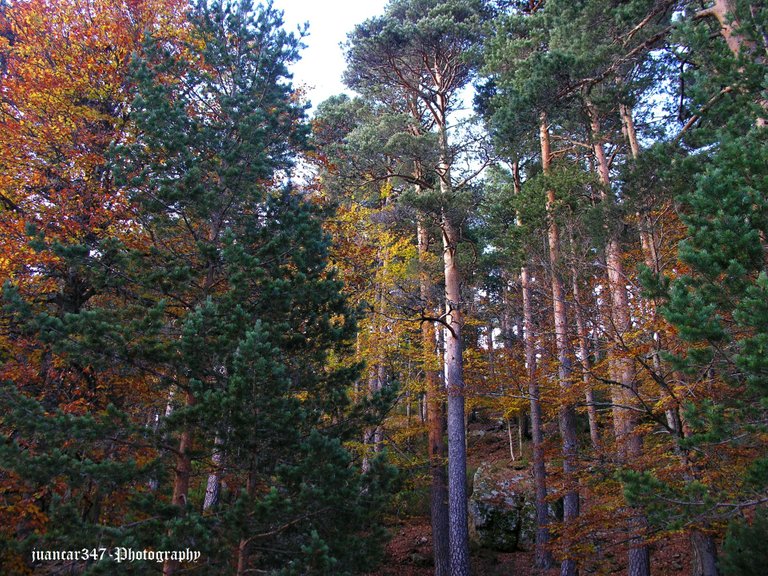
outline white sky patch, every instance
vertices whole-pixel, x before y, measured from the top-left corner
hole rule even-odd
[[[307,47],[301,51],[301,60],[291,68],[294,86],[300,88],[305,87],[308,99],[314,108],[328,97],[344,92],[351,93],[342,85],[341,76],[346,66],[340,44],[346,41],[347,35],[358,24],[369,18],[383,13],[386,0],[274,0],[274,7],[284,12],[285,30],[294,31],[305,22],[309,23],[309,35],[303,40]]]

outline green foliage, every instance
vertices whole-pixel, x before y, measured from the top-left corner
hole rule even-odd
[[[768,556],[765,549],[765,543],[768,538],[768,511],[764,508],[760,508],[754,513],[751,523],[741,519],[735,520],[730,523],[723,545],[723,551],[719,566],[725,576],[758,576],[764,573]]]
[[[330,98],[318,106],[313,123],[313,144],[321,151],[324,187],[340,202],[346,196],[371,207],[380,206],[388,201],[382,195],[385,182],[393,188],[395,193],[400,194],[401,189],[418,182],[424,187],[434,186],[434,175],[426,172],[422,167],[436,164],[436,135],[428,131],[406,112],[399,112],[394,103],[382,103],[358,98],[353,100],[343,95]]]
[[[449,78],[443,79],[450,84],[448,91],[458,89],[469,81],[473,71],[472,57],[478,42],[482,36],[482,24],[491,14],[486,3],[476,0],[395,0],[388,5],[385,16],[372,18],[356,27],[346,44],[348,67],[345,73],[345,83],[364,94],[369,90],[374,97],[379,91],[395,88],[413,92],[429,91],[436,79],[429,77],[430,70],[444,66],[447,59],[464,58],[452,70]],[[426,92],[418,97],[429,96]],[[391,65],[400,62],[399,66]]]
[[[667,356],[691,381],[718,390],[714,397],[692,398],[685,406],[685,419],[690,431],[679,445],[696,459],[698,454],[730,454],[729,459],[745,458],[739,464],[746,474],[745,481],[726,483],[711,480],[701,483],[699,498],[679,498],[678,514],[699,520],[719,517],[716,502],[749,503],[768,486],[764,451],[760,439],[765,432],[765,414],[768,371],[765,363],[768,322],[765,237],[768,230],[766,195],[768,181],[765,128],[755,127],[759,108],[751,81],[765,73],[765,66],[745,53],[736,59],[724,43],[712,42],[705,26],[690,22],[679,27],[679,38],[689,44],[698,59],[705,52],[710,58],[688,71],[690,106],[704,110],[702,121],[684,139],[689,146],[700,146],[685,157],[674,151],[666,162],[658,155],[670,146],[659,146],[649,173],[668,191],[677,194],[680,216],[689,234],[679,246],[678,258],[691,270],[672,281],[644,276],[644,284],[666,303],[660,308],[686,345],[684,353]],[[728,559],[722,565],[735,573],[749,573],[750,555],[744,553],[744,567],[736,560],[736,541],[749,538],[745,526],[737,523],[731,526]],[[719,92],[724,82],[741,87],[735,92]],[[654,486],[647,494],[669,490],[669,486]],[[713,504],[710,509],[701,509],[694,501]],[[748,26],[738,29],[738,34],[749,35]]]
[[[737,382],[748,381],[751,389],[757,391],[764,389],[767,375],[763,357],[768,311],[765,307],[766,284],[763,239],[768,230],[767,209],[764,191],[768,185],[765,130],[752,130],[746,136],[734,138],[724,133],[722,143],[697,176],[695,189],[682,197],[686,207],[683,218],[691,234],[680,246],[680,258],[694,269],[697,273],[679,279],[671,286],[668,303],[663,310],[668,319],[677,326],[686,341],[702,345],[688,353],[692,364],[700,364],[713,358],[723,370],[723,375]],[[730,351],[725,357],[711,347],[716,344]]]
[[[379,460],[363,475],[343,445],[388,406],[386,399],[354,407],[346,393],[360,367],[333,367],[328,357],[345,353],[356,331],[356,319],[341,293],[342,284],[327,266],[329,239],[322,229],[321,211],[277,180],[307,147],[303,107],[295,102],[286,67],[296,59],[300,40],[282,30],[278,11],[243,3],[202,2],[190,13],[191,40],[183,46],[147,37],[144,55],[135,59],[129,84],[136,93],[130,112],[134,136],[112,146],[113,177],[132,207],[128,231],[92,239],[92,244],[61,246],[33,229],[35,249],[65,261],[77,283],[65,287],[61,307],[32,305],[17,285],[5,285],[6,315],[15,333],[33,341],[45,361],[79,375],[79,384],[103,391],[101,401],[66,405],[65,390],[56,392],[51,378],[19,393],[13,382],[2,389],[3,427],[14,434],[0,449],[0,466],[24,479],[33,492],[49,485],[44,506],[50,529],[24,533],[23,548],[78,549],[95,545],[175,550],[188,547],[203,552],[199,573],[224,574],[234,571],[233,553],[243,541],[248,569],[290,574],[350,574],[372,569],[384,539],[378,521],[393,480],[392,469]],[[215,470],[225,485],[214,512],[201,510],[205,478]],[[197,471],[179,506],[169,504],[174,477],[179,480],[182,457]],[[94,573],[134,573],[147,567],[101,563],[79,566]],[[208,464],[215,449],[222,457],[216,467]],[[188,438],[185,454],[179,454],[180,438]]]
[[[709,494],[707,486],[698,481],[693,481],[674,486],[660,479],[652,473],[647,471],[640,472],[629,470],[623,470],[618,476],[624,486],[624,496],[631,505],[642,507],[650,523],[662,529],[679,530],[686,526],[692,517],[706,514],[716,502]]]

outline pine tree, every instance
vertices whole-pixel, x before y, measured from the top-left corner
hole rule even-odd
[[[443,242],[445,301],[444,323],[446,328],[444,356],[448,397],[448,487],[450,571],[457,576],[469,574],[469,546],[467,516],[467,497],[462,324],[463,299],[461,293],[462,274],[458,262],[458,250],[461,233],[461,212],[451,172],[455,157],[449,137],[449,113],[455,108],[458,91],[470,81],[473,69],[467,58],[480,39],[484,20],[491,14],[482,2],[460,0],[447,2],[396,0],[388,5],[384,16],[371,19],[356,27],[348,41],[346,83],[356,89],[380,94],[393,90],[414,102],[430,118],[437,136],[437,166],[432,175],[437,181],[440,193],[438,199],[440,232]]]
[[[747,550],[754,535],[759,533],[766,483],[763,445],[766,371],[764,362],[766,245],[765,166],[766,135],[762,120],[764,113],[758,78],[765,77],[765,60],[754,48],[767,15],[765,9],[753,6],[749,18],[746,3],[715,2],[712,11],[692,12],[674,39],[690,54],[690,67],[683,70],[684,93],[680,95],[685,123],[671,144],[661,144],[651,151],[653,158],[645,168],[672,193],[677,194],[679,213],[689,235],[678,246],[681,274],[659,280],[646,273],[644,282],[661,301],[660,313],[675,327],[681,342],[667,351],[667,359],[685,376],[687,391],[683,405],[684,439],[679,443],[692,479],[685,483],[661,482],[655,475],[631,476],[627,485],[628,494],[651,510],[657,521],[689,523],[711,533],[726,520],[732,521],[721,569],[748,574],[751,561],[747,552],[742,560],[735,555],[740,548]],[[694,574],[718,574],[713,549],[710,561],[695,564]],[[752,510],[755,516],[754,532],[734,518],[743,510]],[[723,18],[723,9],[735,10]],[[676,501],[675,507],[659,503]]]
[[[327,265],[328,239],[321,229],[321,211],[279,179],[292,168],[293,157],[305,148],[304,112],[291,91],[286,66],[297,57],[298,39],[282,30],[279,13],[269,7],[254,8],[248,3],[200,3],[189,12],[189,41],[175,44],[150,34],[129,78],[136,95],[130,107],[133,130],[112,147],[111,166],[122,197],[127,198],[130,218],[123,222],[124,235],[105,234],[86,247],[48,242],[43,229],[32,240],[41,253],[53,252],[85,280],[71,290],[78,307],[58,315],[35,312],[17,287],[6,287],[9,321],[20,336],[50,344],[60,361],[88,375],[114,372],[137,392],[104,407],[82,403],[78,418],[66,414],[58,397],[44,405],[9,386],[5,398],[12,415],[3,425],[17,433],[2,449],[2,465],[19,476],[50,483],[58,513],[42,541],[59,548],[82,548],[83,542],[169,550],[189,547],[202,552],[203,573],[220,574],[259,570],[287,574],[345,574],[369,569],[382,540],[374,520],[392,474],[378,459],[363,476],[342,443],[358,435],[367,414],[350,403],[347,393],[358,367],[336,367],[331,359],[345,350],[355,332],[355,319],[341,293],[341,285]],[[123,507],[81,516],[72,495],[84,483],[97,484],[106,495],[121,492]],[[218,504],[202,512],[206,472],[216,470],[221,483]],[[93,573],[140,570],[147,567],[90,562]],[[163,574],[173,574],[182,567],[166,560]],[[217,456],[213,469],[207,464],[215,449]],[[92,287],[95,294],[87,299],[82,291]],[[26,546],[42,542],[33,535]]]

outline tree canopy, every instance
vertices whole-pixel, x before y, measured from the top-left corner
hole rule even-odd
[[[768,485],[768,179],[767,8],[750,0],[578,0],[391,0],[381,14],[357,24],[343,43],[347,92],[320,103],[312,116],[289,71],[301,56],[302,36],[285,31],[280,10],[246,0],[0,1],[0,571],[4,574],[387,574],[395,571],[446,576],[493,573],[544,574],[558,564],[561,576],[584,574],[735,576],[764,573]],[[116,561],[117,549],[152,552],[153,560]]]

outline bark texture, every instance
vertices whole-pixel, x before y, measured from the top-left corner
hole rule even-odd
[[[569,396],[571,386],[573,353],[569,336],[565,292],[559,271],[560,257],[560,232],[554,213],[556,199],[554,190],[548,189],[546,203],[548,218],[548,238],[556,345],[558,362],[558,374],[561,389],[565,398]],[[562,441],[563,469],[567,487],[563,498],[564,508],[564,520],[566,527],[573,524],[579,515],[580,502],[578,490],[571,485],[577,468],[578,441],[574,406],[567,400],[562,403],[559,412],[559,424]],[[546,114],[542,114],[540,120],[540,139],[543,173],[548,174],[550,170],[551,152]],[[578,572],[575,561],[567,557],[561,563],[561,576],[575,576]]]
[[[438,369],[435,328],[433,322],[423,321],[421,327],[422,339],[423,369],[425,374],[428,435],[428,453],[431,479],[430,504],[435,576],[450,576],[449,554],[448,492],[446,468],[445,464],[447,455],[443,438],[445,430],[445,419],[443,395],[440,390],[441,381]],[[420,295],[427,311],[432,314],[435,308],[431,294],[431,281],[425,268],[429,247],[429,234],[424,222],[420,219],[417,225],[417,232],[419,256],[422,267],[420,278]]]
[[[533,309],[531,279],[527,267],[522,267],[520,274],[522,293],[524,350],[527,373],[527,381],[530,406],[532,449],[532,462],[534,481],[536,518],[535,561],[537,568],[548,569],[554,565],[554,560],[548,546],[550,540],[549,523],[549,509],[547,501],[547,486],[543,438],[542,415],[539,387],[536,372],[537,364],[533,320]],[[519,162],[514,162],[513,167],[513,176],[515,194],[521,193],[521,183],[519,171]],[[522,429],[522,414],[520,425]]]
[[[536,535],[535,542],[537,567],[544,569],[550,568],[555,564],[548,546],[550,540],[548,504],[546,500],[547,496],[547,487],[542,425],[542,415],[538,382],[536,375],[536,358],[532,314],[531,291],[529,274],[527,268],[523,267],[521,271],[521,279],[523,295],[524,339],[528,384],[528,391],[530,399],[530,410],[532,445],[532,459],[535,493],[536,523]]]
[[[223,444],[221,437],[217,435],[214,440],[214,445],[211,460],[213,466],[213,470],[208,477],[205,496],[203,506],[204,511],[215,507],[218,502],[219,498],[221,482],[221,467],[223,456],[222,448]]]
[[[582,370],[582,380],[584,384],[591,443],[594,449],[599,448],[600,442],[597,413],[593,389],[592,367],[589,352],[589,344],[586,326],[582,309],[582,303],[576,268],[572,267],[572,286],[574,302],[574,312],[579,349],[579,354]]]
[[[637,403],[638,393],[634,361],[624,353],[627,345],[625,340],[631,329],[631,320],[625,275],[621,255],[621,248],[616,234],[609,229],[605,250],[609,289],[611,300],[610,318],[613,330],[612,377],[615,382],[611,394],[614,407],[614,421],[619,461],[623,463],[636,462],[642,455],[642,438],[637,431],[637,414],[632,407]],[[635,513],[627,528],[631,532],[628,572],[632,576],[650,576],[650,557],[648,548],[637,534],[644,531],[647,520],[639,513]],[[602,140],[598,112],[591,103],[587,101],[592,141],[600,181],[602,185],[602,202],[615,203],[611,193],[609,167]]]
[[[459,241],[459,229],[448,210],[452,199],[453,188],[451,178],[451,152],[449,148],[446,122],[447,98],[441,91],[436,96],[436,122],[438,130],[439,159],[437,172],[443,205],[441,212],[441,224],[445,288],[445,337],[444,360],[448,406],[447,426],[448,434],[449,526],[451,576],[468,576],[470,572],[466,464],[465,400],[464,395],[462,327],[461,275],[456,258]],[[435,71],[435,84],[442,87],[443,83],[440,71]]]
[[[692,557],[691,576],[719,576],[719,571],[717,565],[717,552],[716,545],[712,536],[699,530],[692,530],[690,534],[691,547],[693,552]]]

